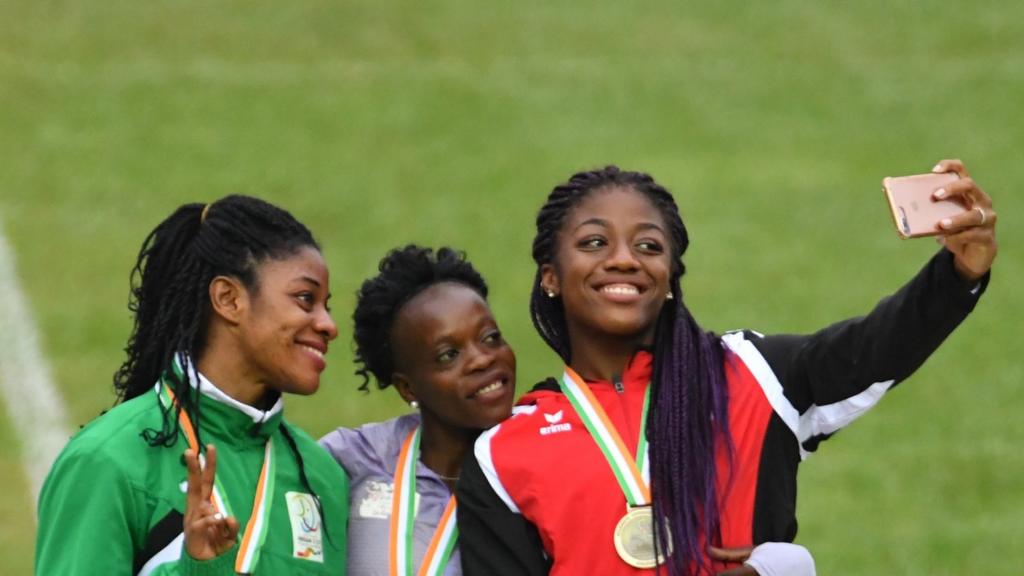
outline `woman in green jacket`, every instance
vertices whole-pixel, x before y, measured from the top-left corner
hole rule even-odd
[[[39,505],[36,573],[41,575],[304,574],[344,574],[348,483],[338,466],[313,440],[282,418],[282,393],[313,394],[318,388],[328,344],[338,333],[328,310],[328,270],[309,230],[284,210],[248,196],[229,196],[210,204],[184,204],[157,227],[144,242],[133,273],[131,307],[135,324],[127,346],[128,357],[113,379],[121,403],[82,429],[63,450],[44,484]]]

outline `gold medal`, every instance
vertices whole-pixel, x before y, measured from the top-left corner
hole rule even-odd
[[[629,566],[641,569],[649,569],[663,563],[665,556],[672,554],[671,544],[667,545],[667,554],[656,553],[648,463],[648,450],[645,431],[651,391],[650,385],[645,390],[635,459],[630,453],[617,429],[587,385],[570,367],[565,368],[561,388],[605,457],[619,484],[627,503],[627,512],[616,525],[613,536],[614,545],[618,555]],[[671,540],[666,522],[665,527],[667,539]]]
[[[624,562],[633,567],[643,569],[648,569],[664,562],[664,555],[655,553],[655,536],[653,530],[653,518],[650,505],[630,508],[617,524],[614,533],[614,543],[617,553]]]

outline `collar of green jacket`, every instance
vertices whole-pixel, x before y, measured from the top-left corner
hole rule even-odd
[[[205,430],[209,430],[217,437],[237,445],[262,444],[278,430],[283,420],[283,402],[279,397],[271,409],[262,411],[236,401],[214,387],[215,395],[203,385],[199,390],[200,434]]]
[[[198,402],[199,435],[202,440],[204,431],[209,431],[219,438],[231,444],[241,446],[265,443],[283,423],[283,399],[279,393],[270,407],[264,410],[243,403],[229,396],[201,373],[186,368],[190,363],[185,354],[179,354],[176,359],[176,372],[185,374]],[[198,414],[189,414],[195,423]]]

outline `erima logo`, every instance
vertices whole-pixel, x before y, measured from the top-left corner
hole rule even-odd
[[[549,435],[557,433],[570,431],[572,427],[570,423],[560,423],[563,417],[563,411],[559,410],[557,413],[551,414],[544,413],[544,418],[550,424],[539,429],[540,435]]]

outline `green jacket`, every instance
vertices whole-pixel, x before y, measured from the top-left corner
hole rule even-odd
[[[144,429],[161,429],[160,401],[155,390],[119,405],[92,422],[70,440],[47,477],[40,497],[35,573],[40,576],[150,574],[156,576],[180,575],[234,574],[235,549],[205,563],[193,560],[181,549],[187,473],[182,455],[188,444],[180,437],[172,447],[152,447],[140,436]],[[312,438],[284,421],[280,404],[263,414],[248,406],[249,415],[215,389],[204,388],[200,398],[200,443],[213,443],[218,449],[217,477],[227,496],[231,510],[240,524],[239,542],[251,511],[267,438],[272,437],[276,469],[268,530],[255,575],[340,575],[345,574],[348,507],[348,481],[341,468]],[[298,461],[282,431],[285,425],[297,445],[309,483],[320,498],[326,529],[319,522],[300,477]],[[319,561],[297,557],[315,548],[318,540],[323,548]],[[265,416],[263,423],[255,423],[253,413]]]

